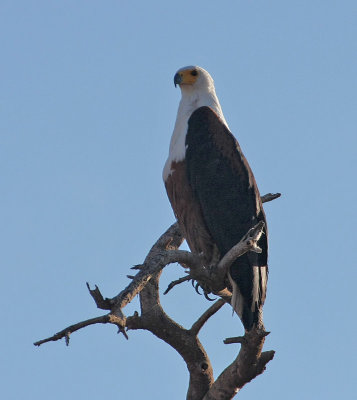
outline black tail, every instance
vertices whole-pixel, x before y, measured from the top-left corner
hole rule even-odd
[[[257,324],[263,303],[264,304],[267,279],[267,266],[255,266],[251,264],[249,258],[252,258],[247,254],[240,257],[238,262],[236,261],[231,267],[228,275],[232,288],[232,297],[231,304],[234,310],[238,315],[247,331],[251,330],[253,326]]]

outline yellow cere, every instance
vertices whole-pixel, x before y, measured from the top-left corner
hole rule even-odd
[[[199,71],[195,69],[189,69],[185,70],[182,70],[178,72],[182,79],[180,85],[184,84],[185,85],[191,85],[195,83],[197,79]]]

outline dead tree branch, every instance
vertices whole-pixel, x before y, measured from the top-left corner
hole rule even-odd
[[[263,233],[264,222],[260,221],[260,222],[250,229],[246,235],[242,238],[240,242],[230,249],[224,256],[218,264],[217,269],[225,276],[229,268],[236,259],[244,254],[249,251],[253,251],[259,253],[261,252],[261,249],[256,245]]]
[[[110,310],[111,308],[111,300],[107,298],[105,300],[103,297],[97,285],[95,285],[95,289],[91,289],[88,282],[86,284],[89,292],[95,302],[97,306],[97,308],[105,310]]]
[[[226,303],[224,299],[219,299],[209,308],[203,313],[200,317],[192,326],[190,330],[197,336],[200,330],[211,316],[212,316]]]
[[[266,194],[262,196],[261,195],[261,199],[262,203],[270,202],[271,201],[280,197],[281,197],[281,193],[271,194],[273,193],[269,193],[267,194]]]
[[[241,348],[237,357],[221,374],[214,383],[212,365],[206,352],[198,338],[198,334],[208,319],[218,311],[225,303],[230,301],[231,293],[226,287],[225,280],[226,272],[232,262],[247,251],[259,251],[257,243],[264,227],[260,222],[254,227],[215,265],[207,266],[203,265],[203,257],[186,251],[178,250],[184,239],[176,222],[162,235],[152,247],[142,264],[137,265],[131,268],[138,271],[128,286],[113,298],[104,298],[97,286],[93,289],[87,284],[88,289],[98,308],[110,311],[105,315],[96,317],[71,325],[52,336],[34,343],[39,346],[50,341],[55,341],[65,338],[67,346],[70,334],[78,330],[93,324],[115,324],[127,338],[127,331],[140,329],[147,330],[170,345],[179,353],[186,363],[190,376],[190,381],[187,396],[187,400],[225,400],[230,399],[248,382],[263,372],[267,364],[274,356],[274,351],[262,352],[266,333],[263,326],[254,329],[241,337],[225,339],[225,343],[241,343]],[[176,285],[190,279],[195,279],[205,289],[221,297],[195,321],[190,329],[186,329],[170,318],[165,312],[161,305],[159,291],[159,282],[162,271],[165,266],[176,262],[189,270],[189,274],[185,277],[171,283],[165,293]],[[140,315],[136,311],[133,316],[126,317],[123,312],[124,307],[138,294],[141,310]],[[261,197],[264,203],[280,197],[280,194],[269,194]]]
[[[40,340],[34,343],[35,346],[39,346],[45,343],[52,341],[56,341],[61,339],[64,338],[66,339],[66,345],[69,345],[69,338],[70,334],[78,330],[88,326],[91,325],[98,324],[100,323],[105,324],[110,322],[113,323],[112,321],[109,321],[109,317],[108,315],[104,315],[104,316],[97,317],[82,321],[72,325],[62,330],[50,337],[45,339]]]
[[[193,279],[189,276],[191,275],[186,275],[188,276],[183,277],[171,282],[168,286],[164,293],[165,296],[171,289],[177,285],[190,280]]]
[[[248,332],[247,332],[240,342],[241,344],[241,348],[236,358],[221,374],[213,384],[208,393],[204,396],[203,400],[225,400],[232,399],[244,385],[259,375],[264,372],[267,363],[273,359],[275,353],[274,351],[262,352],[262,350],[266,334],[268,334],[263,330],[258,328]]]

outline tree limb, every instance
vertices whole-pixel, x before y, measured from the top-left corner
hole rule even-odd
[[[190,330],[193,334],[198,335],[198,334],[200,330],[210,317],[212,316],[226,303],[224,299],[219,299],[201,315],[197,321],[193,324]]]
[[[252,379],[263,372],[267,364],[274,356],[274,351],[262,352],[265,337],[266,333],[262,326],[246,333],[243,337],[225,339],[225,343],[241,343],[241,348],[237,357],[221,374],[214,383],[212,366],[207,354],[197,336],[207,320],[223,306],[225,302],[229,302],[231,294],[225,286],[225,278],[227,269],[235,259],[248,251],[260,251],[256,244],[261,234],[263,226],[258,224],[249,231],[236,246],[231,249],[216,265],[208,266],[203,265],[203,257],[189,252],[178,249],[184,239],[176,222],[162,235],[152,247],[145,259],[144,263],[132,267],[138,272],[124,290],[111,299],[104,298],[97,286],[92,290],[87,282],[88,289],[98,308],[111,311],[107,314],[86,320],[69,326],[52,336],[34,343],[37,347],[44,343],[65,338],[68,346],[70,334],[89,325],[110,323],[116,325],[127,338],[126,330],[143,329],[148,330],[171,346],[179,353],[186,363],[190,376],[190,381],[186,400],[227,400],[233,398],[237,391]],[[179,283],[192,278],[198,281],[200,286],[208,289],[205,294],[212,292],[221,297],[196,320],[190,329],[186,329],[170,318],[163,309],[160,302],[159,287],[159,280],[163,269],[167,264],[178,262],[185,268],[190,268],[190,275],[171,283],[172,287]],[[122,310],[138,294],[140,298],[141,315],[135,312],[133,316],[125,317]],[[268,202],[280,197],[280,193],[274,194],[270,193],[261,197],[262,202]]]
[[[265,225],[263,221],[261,221],[248,231],[248,232],[239,242],[226,253],[219,263],[217,267],[217,271],[221,271],[222,275],[225,276],[229,268],[235,260],[244,254],[249,251],[261,252],[261,249],[257,246],[257,242],[258,242],[263,232],[263,229]]]
[[[164,292],[163,294],[165,295],[172,289],[177,285],[187,281],[192,280],[191,276],[189,275],[186,276],[173,281],[169,284],[167,288]]]
[[[261,199],[262,203],[269,202],[280,197],[281,197],[281,193],[277,193],[273,194],[271,193],[267,193],[269,194],[266,194],[262,196],[261,195]]]
[[[70,334],[78,330],[88,326],[101,323],[101,324],[112,323],[116,323],[113,321],[111,321],[109,315],[105,315],[93,318],[83,321],[77,323],[69,326],[50,337],[36,342],[34,344],[35,346],[39,346],[45,343],[52,341],[56,341],[66,337],[66,345],[69,346],[69,338]]]
[[[244,337],[239,340],[241,344],[241,349],[236,359],[224,370],[213,384],[210,389],[204,397],[203,400],[231,400],[245,384],[249,382],[264,371],[267,363],[274,358],[275,351],[262,352],[263,345],[265,340],[266,333],[264,329],[259,328],[255,328],[246,333]]]
[[[95,289],[91,289],[89,284],[87,281],[86,285],[90,294],[94,300],[98,308],[105,310],[110,310],[111,308],[111,300],[107,298],[105,300],[103,297],[97,285],[95,285]]]

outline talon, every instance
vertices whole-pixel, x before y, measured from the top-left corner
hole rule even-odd
[[[196,292],[200,295],[203,295],[198,291],[200,290],[198,290],[200,286],[198,282],[197,282],[195,286],[195,288]]]
[[[209,297],[207,292],[204,292],[204,295],[207,300],[211,301],[215,301],[217,299],[213,299]]]

